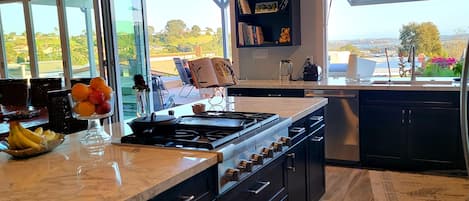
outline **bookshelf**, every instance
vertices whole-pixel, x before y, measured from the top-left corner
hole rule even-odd
[[[300,18],[300,0],[236,0],[235,16],[236,24],[236,32],[237,48],[262,47],[289,46],[301,45]]]

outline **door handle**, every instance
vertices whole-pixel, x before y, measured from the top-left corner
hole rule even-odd
[[[288,166],[287,168],[288,170],[292,170],[292,172],[296,172],[295,157],[295,153],[290,153],[286,155],[288,156],[286,157],[291,158],[291,166]]]
[[[179,196],[179,200],[184,201],[191,201],[195,200],[195,196],[193,195],[189,195],[191,196]]]
[[[401,110],[401,115],[402,113],[401,118],[401,124],[404,125],[405,121],[405,110]]]
[[[271,184],[269,183],[271,182],[268,181],[264,182],[257,182],[263,185],[261,186],[256,190],[248,190],[248,192],[252,193],[257,195],[258,194],[264,189]]]
[[[412,110],[409,109],[408,112],[409,112],[408,119],[408,124],[412,124]]]

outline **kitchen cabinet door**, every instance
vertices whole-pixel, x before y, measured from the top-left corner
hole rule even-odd
[[[404,165],[402,160],[403,160],[406,154],[406,129],[405,124],[406,110],[398,106],[372,105],[365,105],[360,107],[360,134],[361,156],[362,163],[366,166],[389,167],[400,168]]]
[[[308,200],[316,201],[320,199],[325,192],[325,155],[324,126],[318,129],[313,135],[309,137],[307,141],[308,143],[307,150],[308,150],[307,154],[309,163],[307,176],[308,180],[308,192],[309,196]]]
[[[287,181],[289,200],[296,200],[301,201],[306,200],[307,192],[307,184],[306,169],[307,163],[306,165],[307,160],[306,156],[307,150],[307,139],[302,139],[304,140],[300,142],[289,151],[286,153],[287,175]]]
[[[217,180],[216,176],[217,172],[217,166],[213,166],[196,175],[169,189],[155,197],[149,200],[154,201],[171,201],[190,200],[207,201],[211,201],[215,199],[217,190]]]
[[[408,126],[408,156],[411,161],[411,165],[417,169],[443,169],[464,168],[464,163],[462,153],[462,147],[460,137],[459,110],[456,108],[439,108],[415,107],[408,110],[409,115],[407,124]]]

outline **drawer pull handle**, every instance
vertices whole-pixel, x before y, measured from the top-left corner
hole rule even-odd
[[[270,182],[268,181],[264,182],[257,182],[263,185],[261,186],[256,190],[248,190],[248,192],[252,193],[257,195],[258,194],[268,186],[270,185]]]
[[[318,136],[314,136],[311,140],[311,141],[316,142],[321,142],[324,138],[325,137]]]
[[[267,94],[268,97],[280,97],[283,95],[279,94]]]
[[[180,195],[179,200],[184,201],[191,201],[195,200],[195,196],[193,195],[189,195],[191,196],[181,196]]]

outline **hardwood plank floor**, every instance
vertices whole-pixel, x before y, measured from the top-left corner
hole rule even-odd
[[[352,168],[341,167],[333,166],[326,166],[326,192],[321,199],[321,201],[373,201],[373,197],[371,185],[368,170],[364,169]]]

